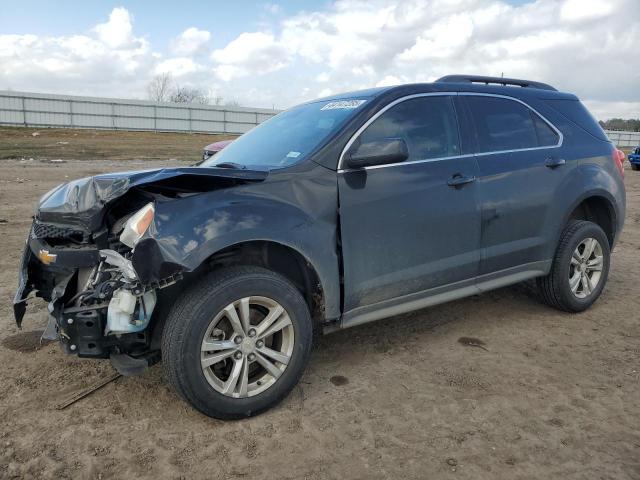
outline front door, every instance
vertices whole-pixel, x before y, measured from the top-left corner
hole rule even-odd
[[[406,99],[387,109],[364,130],[356,142],[366,142],[389,138],[402,138],[407,144],[409,157],[405,162],[351,170],[340,170],[338,174],[341,236],[344,267],[344,312],[393,300],[426,291],[435,287],[471,279],[477,275],[480,255],[480,219],[475,178],[479,175],[474,156],[461,154],[458,126],[451,96],[444,95],[426,95]]]

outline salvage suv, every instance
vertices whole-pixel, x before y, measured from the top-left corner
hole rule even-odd
[[[47,337],[57,337],[68,353],[91,358],[108,358],[122,374],[133,374],[162,359],[168,381],[185,400],[206,415],[226,419],[255,415],[278,403],[296,385],[308,361],[314,332],[330,332],[536,278],[542,301],[565,312],[581,312],[594,303],[604,288],[610,268],[610,255],[624,223],[625,199],[622,164],[607,136],[576,97],[547,85],[527,80],[455,75],[430,83],[371,89],[313,101],[287,110],[251,130],[199,166],[100,175],[63,184],[41,197],[27,240],[13,309],[20,326],[30,291],[50,303]]]

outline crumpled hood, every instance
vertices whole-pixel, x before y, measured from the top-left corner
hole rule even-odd
[[[94,231],[100,228],[105,205],[121,197],[134,187],[161,193],[171,194],[204,192],[232,186],[238,183],[256,182],[263,181],[268,175],[268,171],[226,169],[213,167],[180,167],[104,174],[75,180],[59,186],[43,196],[38,207],[37,218],[43,222],[77,226],[89,231]]]

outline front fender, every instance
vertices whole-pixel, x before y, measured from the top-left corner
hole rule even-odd
[[[235,244],[251,241],[269,241],[276,242],[296,250],[311,264],[318,274],[325,297],[325,314],[327,318],[336,318],[340,315],[338,258],[336,248],[337,201],[335,180],[327,176],[326,181],[316,177],[311,181],[283,181],[257,185],[244,186],[201,194],[181,199],[157,201],[154,222],[149,231],[136,247],[132,259],[133,265],[143,283],[154,282],[180,271],[193,271],[214,253]]]

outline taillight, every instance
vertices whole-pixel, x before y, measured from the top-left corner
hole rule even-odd
[[[624,177],[624,166],[625,154],[622,150],[615,148],[614,147],[613,154],[613,159],[616,166],[620,172],[621,176]]]

